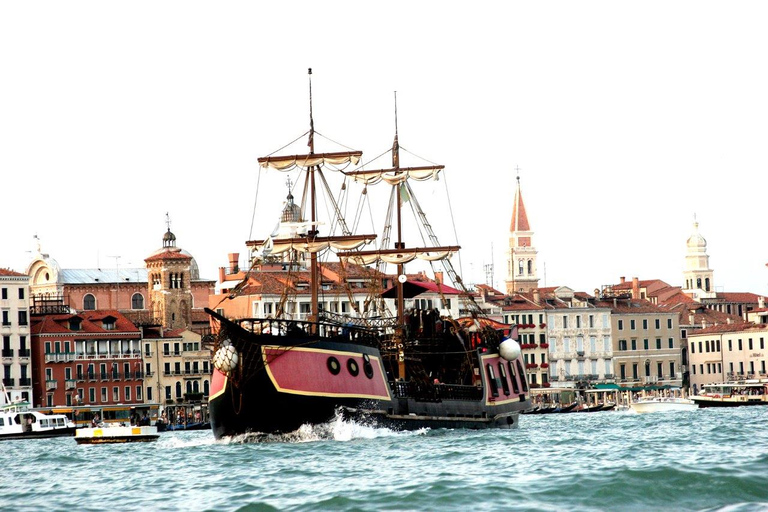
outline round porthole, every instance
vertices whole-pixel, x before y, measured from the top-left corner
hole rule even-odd
[[[347,368],[349,372],[352,376],[357,376],[359,373],[359,367],[356,361],[355,360],[350,358],[347,362]]]
[[[340,374],[341,367],[340,363],[336,357],[330,356],[327,361],[327,367],[331,374],[336,375]]]
[[[372,379],[374,374],[373,368],[371,363],[370,362],[370,358],[368,354],[364,354],[363,357],[363,369],[364,373],[367,378]]]

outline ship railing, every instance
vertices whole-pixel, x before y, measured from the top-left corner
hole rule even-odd
[[[350,322],[346,324],[278,319],[264,319],[248,318],[235,321],[239,326],[248,331],[256,334],[298,338],[315,338],[319,337],[328,338],[341,343],[353,343],[371,346],[377,346],[379,341],[376,330],[359,327]]]
[[[482,388],[472,385],[446,384],[432,384],[413,381],[391,381],[390,386],[393,392],[394,398],[413,398],[419,401],[465,400],[480,400],[483,395]]]

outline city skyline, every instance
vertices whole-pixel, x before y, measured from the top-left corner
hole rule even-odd
[[[768,41],[760,23],[768,7],[753,1],[721,8],[720,2],[681,2],[641,8],[610,3],[531,5],[485,4],[467,12],[427,3],[408,7],[408,19],[393,11],[344,3],[344,9],[306,4],[307,19],[295,19],[290,35],[263,20],[290,19],[287,7],[234,3],[228,11],[213,12],[173,1],[155,6],[152,16],[106,4],[49,5],[42,11],[23,4],[0,6],[0,46],[7,49],[0,58],[9,78],[0,85],[0,166],[4,171],[3,199],[6,222],[0,265],[23,272],[38,234],[43,248],[65,268],[143,266],[143,259],[160,247],[168,211],[179,244],[197,259],[202,277],[215,279],[229,252],[245,253],[244,241],[270,232],[286,188],[274,185],[251,230],[258,168],[256,158],[273,152],[308,129],[306,69],[312,66],[315,128],[326,137],[364,152],[364,160],[388,150],[394,131],[392,92],[397,89],[400,145],[445,166],[459,241],[463,248],[460,271],[466,282],[485,283],[484,265],[495,264],[494,287],[503,290],[509,222],[518,172],[538,254],[540,286],[564,285],[587,292],[632,276],[681,285],[686,242],[696,216],[706,241],[717,290],[768,294],[768,244],[758,229],[768,158],[761,149],[768,132],[767,78],[756,66]],[[332,21],[351,28],[314,39],[315,24]],[[437,22],[440,30],[425,40],[423,27]],[[392,26],[400,27],[398,38],[389,37]]]

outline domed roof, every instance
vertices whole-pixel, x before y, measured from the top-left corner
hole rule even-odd
[[[293,195],[289,192],[286,203],[283,209],[281,216],[281,222],[301,222],[301,208],[294,203],[294,199]]]
[[[707,243],[705,239],[698,231],[698,222],[694,222],[694,231],[692,235],[688,239],[686,243],[687,247],[692,248],[701,248],[706,249]]]
[[[163,238],[163,245],[164,247],[168,247],[175,246],[176,236],[170,231],[169,227],[167,231],[164,235]]]

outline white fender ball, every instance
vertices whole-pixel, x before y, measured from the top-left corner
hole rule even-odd
[[[510,338],[506,338],[499,346],[499,353],[502,358],[508,361],[512,361],[517,359],[521,353],[521,349],[520,344],[516,341]]]

